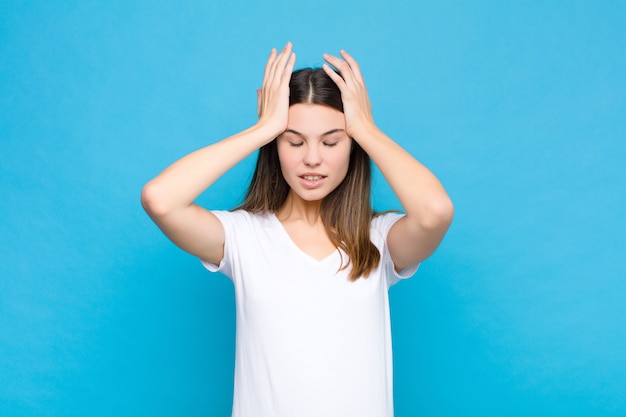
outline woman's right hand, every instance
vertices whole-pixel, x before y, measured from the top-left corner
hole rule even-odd
[[[273,132],[272,139],[284,132],[287,127],[289,103],[289,85],[296,58],[295,53],[292,52],[293,45],[289,41],[279,54],[274,47],[271,52],[265,68],[263,84],[261,89],[257,90],[258,98],[258,106],[257,111],[259,118],[257,124],[266,128]]]

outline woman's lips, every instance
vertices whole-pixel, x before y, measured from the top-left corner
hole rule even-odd
[[[301,184],[306,188],[311,189],[315,188],[322,184],[326,176],[321,175],[317,174],[311,174],[313,175],[306,174],[308,175],[303,175],[299,176]]]

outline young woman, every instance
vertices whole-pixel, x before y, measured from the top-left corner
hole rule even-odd
[[[233,280],[236,296],[236,353],[233,416],[275,417],[330,416],[384,417],[393,415],[391,338],[387,289],[401,278],[409,277],[438,246],[453,218],[453,205],[436,176],[377,128],[372,118],[370,102],[357,62],[343,50],[340,58],[324,54],[324,67],[293,72],[296,57],[289,42],[279,53],[273,49],[266,65],[262,88],[258,92],[258,123],[242,132],[181,158],[144,186],[141,200],[150,217],[175,244],[201,259],[209,270],[222,272]],[[235,211],[209,211],[194,204],[194,200],[231,167],[260,148],[256,169],[244,203]],[[406,214],[391,213],[376,215],[370,204],[370,156],[396,194]]]

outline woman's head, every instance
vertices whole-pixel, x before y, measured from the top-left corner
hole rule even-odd
[[[369,229],[373,213],[370,200],[371,166],[369,157],[361,147],[346,134],[341,93],[334,81],[321,69],[306,68],[293,72],[290,82],[290,117],[286,132],[260,149],[254,174],[244,202],[239,208],[252,212],[277,212],[283,205],[291,192],[306,200],[313,199],[321,200],[321,217],[331,241],[347,253],[353,266],[349,277],[354,279],[367,274],[378,264],[379,254],[369,239]]]
[[[291,188],[285,179],[281,167],[281,161],[279,157],[278,142],[284,139],[296,139],[296,135],[288,127],[288,131],[279,136],[280,140],[274,140],[260,149],[253,178],[242,208],[253,212],[266,211],[276,212],[283,205]],[[332,79],[320,68],[305,68],[293,72],[289,83],[290,93],[289,99],[290,111],[290,122],[294,123],[296,119],[294,106],[300,104],[309,104],[312,113],[321,108],[314,115],[317,119],[320,113],[329,113],[326,109],[332,109],[335,113],[339,112],[343,113],[343,104],[340,90]],[[345,179],[355,176],[366,182],[361,186],[362,191],[369,190],[370,167],[369,157],[358,144],[350,139],[350,152],[346,156],[348,166]],[[345,136],[345,124],[342,116],[341,123],[326,122],[326,126],[333,126],[342,128]],[[307,119],[301,115],[306,114],[305,110],[297,112],[299,122]],[[308,126],[316,128],[315,123],[312,116]],[[343,186],[343,179],[337,183],[336,191]],[[301,122],[294,131],[303,130]],[[369,204],[369,191],[362,196],[367,198]],[[335,134],[334,139],[342,134]],[[361,172],[354,173],[355,168]]]

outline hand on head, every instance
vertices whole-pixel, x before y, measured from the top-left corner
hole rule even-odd
[[[346,124],[347,133],[353,138],[358,137],[358,133],[361,128],[366,128],[374,124],[372,114],[371,103],[369,99],[366,87],[358,64],[354,58],[346,52],[342,50],[340,53],[343,59],[328,54],[324,54],[324,58],[327,63],[323,64],[323,69],[339,88],[341,92]],[[329,64],[338,70],[339,74],[332,69]]]
[[[278,54],[275,48],[272,49],[265,68],[263,83],[262,88],[258,91],[258,105],[257,112],[259,116],[259,122],[264,124],[267,123],[278,135],[286,129],[288,117],[289,99],[289,83],[295,62],[296,58],[295,53],[292,52],[292,45],[289,41],[282,50]]]

